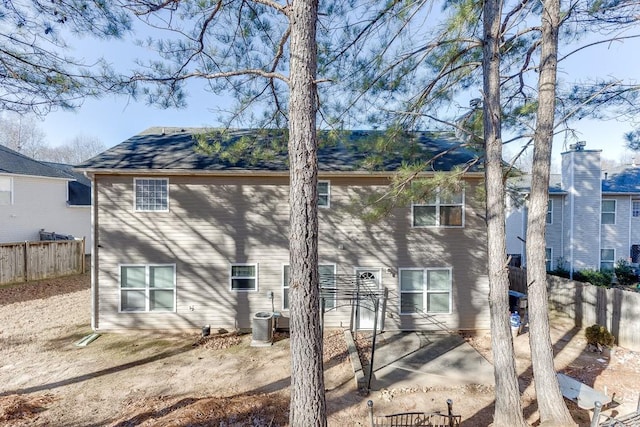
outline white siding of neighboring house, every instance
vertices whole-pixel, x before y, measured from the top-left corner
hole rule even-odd
[[[630,219],[630,237],[631,245],[640,245],[640,216],[635,217],[631,216]],[[631,201],[640,201],[640,199],[636,198]]]
[[[36,177],[17,175],[11,175],[13,183],[13,204],[0,206],[0,242],[38,241],[40,229],[61,234],[69,234],[79,238],[87,238],[86,252],[90,253],[91,243],[90,207],[67,207],[67,180],[56,178]]]
[[[630,247],[631,243],[629,238],[630,234],[629,228],[631,211],[630,196],[615,196],[603,195],[604,200],[616,200],[616,209],[615,224],[601,224],[602,231],[601,244],[601,249],[610,248],[615,250],[615,262],[622,258],[627,260],[630,254]]]
[[[552,223],[546,225],[546,247],[552,249],[551,266],[552,270],[557,268],[559,258],[564,259],[563,246],[563,208],[564,210],[563,196],[555,195],[550,195],[549,198],[553,205],[552,212]]]
[[[562,188],[568,192],[565,201],[564,218],[565,224],[564,251],[568,269],[579,270],[589,268],[599,270],[600,254],[600,241],[601,187],[600,150],[581,150],[562,153]]]
[[[524,264],[525,245],[524,241],[526,234],[526,219],[525,208],[521,205],[516,205],[516,202],[510,197],[506,197],[506,222],[505,226],[506,234],[506,239],[507,254],[520,254],[522,257],[522,261]]]

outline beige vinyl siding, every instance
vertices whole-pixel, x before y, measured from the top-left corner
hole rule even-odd
[[[488,329],[488,281],[486,277],[486,264],[485,223],[477,213],[485,209],[474,202],[475,188],[471,187],[466,189],[465,228],[411,228],[411,212],[409,207],[395,209],[389,217],[375,224],[366,224],[351,215],[350,207],[351,199],[361,197],[375,188],[382,190],[388,181],[384,179],[331,179],[332,209],[320,211],[320,236],[319,259],[323,262],[336,262],[340,274],[353,274],[353,267],[382,268],[381,285],[389,290],[385,327],[389,329],[438,329],[433,320],[440,322],[452,329]],[[417,315],[399,315],[398,268],[452,268],[452,313],[447,315],[442,314],[429,318]],[[344,317],[329,312],[325,319],[327,326],[345,326]],[[350,307],[344,307],[345,313]]]
[[[96,209],[99,225],[96,330],[136,328],[166,329],[210,326],[230,328],[250,328],[253,314],[260,311],[272,311],[272,302],[268,297],[268,291],[274,291],[273,309],[282,311],[282,266],[289,263],[288,238],[288,179],[284,177],[219,177],[169,176],[170,212],[133,212],[133,176],[98,176]],[[386,318],[386,329],[488,329],[489,323],[486,266],[485,226],[481,216],[485,209],[473,200],[474,188],[466,189],[465,228],[411,228],[410,223],[410,207],[398,208],[387,218],[376,224],[366,224],[351,214],[351,198],[369,194],[373,186],[381,189],[388,183],[388,179],[371,177],[343,178],[321,176],[330,183],[330,207],[319,211],[319,262],[336,265],[336,274],[353,276],[355,267],[382,269],[381,285],[389,289]],[[139,263],[159,264],[176,263],[176,313],[118,313],[119,294],[118,265]],[[432,317],[399,315],[398,298],[398,268],[452,268],[452,313]],[[229,270],[232,263],[258,264],[258,290],[254,292],[230,291]],[[351,307],[345,306],[326,313],[326,326],[349,326]],[[288,310],[283,312],[282,326],[287,324]]]

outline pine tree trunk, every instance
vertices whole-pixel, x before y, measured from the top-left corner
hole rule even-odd
[[[324,388],[322,353],[322,335],[319,305],[317,188],[316,88],[315,84],[317,64],[316,35],[317,0],[294,0],[289,11],[291,28],[290,39],[290,94],[289,117],[290,205],[290,284],[291,384],[290,425],[294,427],[327,426]]]
[[[484,113],[485,163],[488,265],[490,292],[489,298],[491,322],[491,335],[494,364],[495,387],[496,399],[493,425],[497,427],[516,427],[525,426],[520,397],[509,317],[509,303],[508,296],[509,284],[506,263],[505,213],[502,157],[500,87],[500,62],[499,49],[501,9],[502,0],[485,0],[483,13],[484,43],[483,49]]]
[[[549,329],[546,265],[546,244],[545,233],[550,169],[555,110],[557,67],[558,35],[560,19],[560,7],[559,0],[543,0],[541,59],[538,87],[538,109],[534,145],[531,192],[529,199],[529,207],[526,243],[528,295],[529,304],[530,346],[537,401],[542,425],[549,426],[575,426],[559,388],[553,358],[553,352]]]

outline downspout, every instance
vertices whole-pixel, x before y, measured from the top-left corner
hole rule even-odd
[[[633,200],[631,195],[629,195],[629,206],[628,215],[629,219],[628,236],[628,245],[627,243],[628,251],[628,260],[631,261],[630,259],[631,255],[631,230],[633,210]]]
[[[97,295],[96,288],[96,282],[97,278],[95,266],[97,265],[97,251],[98,239],[95,221],[96,214],[97,188],[95,179],[95,175],[91,179],[85,170],[84,175],[91,180],[91,233],[92,237],[91,258],[91,262],[90,266],[91,270],[91,292],[90,296],[91,300],[91,329],[95,332],[97,327],[96,316],[97,307],[96,300]]]

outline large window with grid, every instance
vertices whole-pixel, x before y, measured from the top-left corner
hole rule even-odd
[[[412,204],[412,227],[462,227],[464,224],[464,191],[437,191],[423,201]]]
[[[552,263],[552,248],[547,247],[546,249],[545,247],[545,259],[546,271],[548,272],[552,271],[553,266]]]
[[[632,202],[632,216],[635,217],[640,217],[640,201],[636,200],[635,200],[633,201]]]
[[[601,205],[601,224],[616,224],[616,200],[602,200]]]
[[[134,210],[142,212],[153,211],[169,211],[169,203],[168,199],[169,195],[169,186],[168,179],[164,178],[135,178],[134,181],[135,194],[134,201]]]
[[[13,203],[12,190],[12,177],[6,177],[0,176],[0,205],[10,205]]]
[[[175,312],[176,284],[176,270],[174,264],[160,264],[156,265],[120,265],[120,312]]]
[[[325,291],[323,295],[325,311],[336,307],[336,293],[337,287],[336,272],[336,268],[335,264],[318,264],[320,285]],[[288,293],[289,289],[290,271],[290,265],[283,265],[283,310],[289,310],[289,297]]]
[[[426,313],[431,314],[445,314],[451,312],[452,284],[452,273],[450,268],[406,268],[399,271],[400,293],[400,314],[407,314]]]

